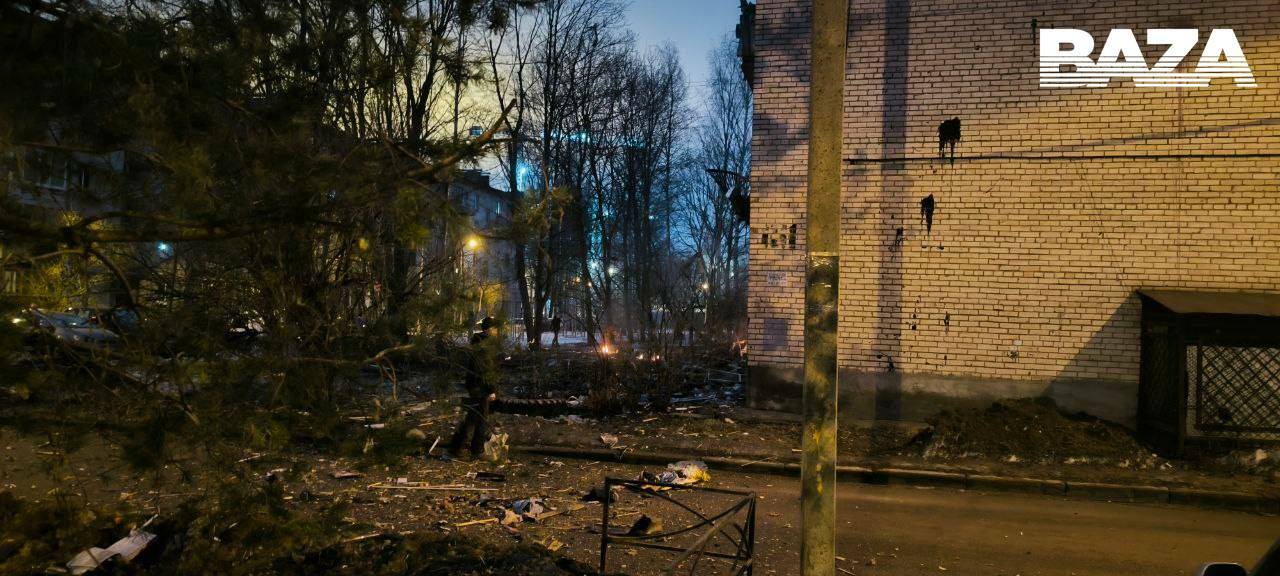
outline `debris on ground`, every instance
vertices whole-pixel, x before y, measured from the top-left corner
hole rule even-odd
[[[336,480],[351,479],[361,478],[363,474],[358,472],[342,470],[336,470],[331,473],[331,477]]]
[[[1023,462],[1043,464],[1082,463],[1125,465],[1145,469],[1158,467],[1161,460],[1146,448],[1125,428],[1085,414],[1069,414],[1062,411],[1050,398],[998,400],[987,408],[942,412],[929,421],[930,426],[914,438],[908,448],[926,460],[944,460],[974,458],[988,458],[1011,462]]]
[[[494,434],[484,443],[484,459],[490,462],[499,463],[507,461],[509,451],[509,447],[508,443],[509,437],[506,433]]]
[[[499,545],[464,536],[416,533],[402,534],[380,534],[354,543],[337,545],[294,557],[284,557],[272,565],[272,572],[284,576],[300,576],[308,574],[331,574],[343,576],[425,576],[443,574],[499,574],[517,576],[560,576],[595,574],[594,568],[567,558],[553,551],[564,547],[551,537],[538,544]],[[406,562],[406,559],[430,559],[430,562]]]
[[[641,515],[633,524],[626,534],[629,536],[647,536],[659,533],[663,530],[661,522],[646,515]]]
[[[671,471],[667,471],[656,474],[648,471],[643,471],[638,475],[637,480],[641,482],[659,484],[678,484],[680,479],[679,475],[675,472]],[[660,491],[669,490],[670,488],[666,486],[660,486],[645,484],[639,488],[643,490],[654,491]]]
[[[521,516],[509,509],[502,509],[503,516],[499,521],[502,526],[511,526],[519,523],[523,520]]]
[[[642,470],[637,479],[638,481],[648,483],[686,486],[710,481],[711,477],[705,462],[699,461],[681,461],[669,465],[665,471],[655,473]],[[641,485],[640,490],[655,491],[670,490],[669,486]]]
[[[499,522],[499,519],[495,517],[489,518],[464,522],[452,524],[455,528],[459,528],[471,526],[476,525],[480,525],[494,523]]]
[[[586,507],[581,504],[570,504],[567,508],[555,509],[535,515],[529,516],[532,521],[541,523],[552,518],[573,513],[574,512],[584,509]]]
[[[601,443],[607,447],[612,448],[616,447],[620,443],[619,437],[613,434],[607,433],[602,433],[600,436]]]
[[[547,538],[537,543],[553,553],[560,551],[566,545],[553,537],[547,537]]]
[[[1212,468],[1232,473],[1240,473],[1261,476],[1269,476],[1280,479],[1280,449],[1273,449],[1256,448],[1252,449],[1237,449],[1215,457],[1207,462]]]
[[[390,484],[379,482],[368,486],[369,489],[382,490],[412,490],[433,491],[456,492],[493,492],[498,490],[495,488],[489,488],[469,486],[459,484],[443,485],[434,485],[422,482],[410,482],[403,478],[397,480],[395,484]]]
[[[682,481],[675,483],[686,484],[696,484],[710,481],[711,477],[706,463],[702,461],[680,461],[667,466],[668,470],[674,471],[678,473]]]
[[[117,541],[106,549],[94,547],[79,553],[72,560],[67,563],[67,567],[71,574],[78,575],[95,570],[111,560],[116,559],[124,563],[128,563],[138,556],[151,541],[155,539],[156,535],[145,531],[136,529],[131,531],[129,535]]]
[[[609,503],[614,503],[617,499],[617,491],[616,486],[606,492],[604,486],[594,486],[582,497],[582,501],[587,502],[605,502],[606,498]]]
[[[528,519],[532,519],[542,514],[548,510],[546,503],[540,498],[528,498],[514,501],[511,506],[511,510],[515,513]]]

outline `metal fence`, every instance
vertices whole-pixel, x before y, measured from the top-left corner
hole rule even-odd
[[[756,499],[755,493],[643,481],[605,478],[605,495],[612,494],[615,487],[648,494],[669,504],[689,517],[689,523],[676,529],[647,533],[616,532],[611,528],[609,497],[604,497],[599,574],[607,574],[610,548],[625,547],[654,550],[671,554],[673,558],[661,573],[665,575],[725,573],[734,576],[751,576],[754,568],[754,554]],[[681,501],[678,496],[687,494],[728,496],[734,499],[727,507],[711,514],[701,512],[693,506]],[[710,549],[716,541],[728,545],[729,553]],[[713,563],[719,570],[706,568]]]
[[[1280,319],[1255,315],[1195,313],[1175,313],[1151,301],[1145,301],[1143,315],[1138,421],[1139,432],[1160,451],[1170,455],[1180,455],[1189,448],[1220,445],[1253,444],[1280,440]]]
[[[1205,345],[1192,345],[1187,350],[1188,375],[1194,392],[1193,408],[1195,427],[1198,431],[1245,434],[1267,434],[1280,433],[1280,347]]]

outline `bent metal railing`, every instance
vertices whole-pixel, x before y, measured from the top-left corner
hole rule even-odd
[[[651,549],[676,554],[675,559],[661,572],[665,575],[674,575],[682,571],[682,566],[688,564],[688,574],[694,575],[704,559],[709,558],[726,562],[729,567],[727,573],[733,576],[749,576],[753,573],[754,555],[756,497],[755,493],[647,481],[606,478],[605,482],[599,574],[607,574],[609,547],[625,547]],[[615,487],[641,492],[669,503],[693,516],[696,520],[689,525],[678,529],[647,534],[612,533],[610,523],[610,497]],[[717,513],[708,515],[674,498],[674,494],[691,492],[735,497],[731,505]],[[730,554],[706,549],[718,536],[726,539],[734,551]],[[695,533],[699,537],[686,547],[662,543],[669,542],[672,538]]]

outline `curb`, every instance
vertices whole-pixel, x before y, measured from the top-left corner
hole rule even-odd
[[[915,486],[989,492],[1036,494],[1110,502],[1165,504],[1275,514],[1280,514],[1280,498],[1246,493],[1152,486],[1068,481],[1048,479],[983,475],[920,469],[876,468],[841,464],[836,470],[839,479],[874,485]],[[573,448],[554,446],[513,446],[512,451],[545,456],[618,462],[629,464],[664,464],[694,458],[704,461],[711,468],[729,471],[762,473],[789,476],[800,476],[800,463],[725,457],[702,457],[660,452],[630,452],[593,448]]]

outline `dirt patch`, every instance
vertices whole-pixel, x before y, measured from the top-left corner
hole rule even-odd
[[[663,467],[520,456],[505,464],[431,458],[424,455],[435,434],[414,453],[390,465],[372,465],[365,459],[297,449],[242,453],[243,461],[213,478],[206,474],[189,481],[168,473],[159,479],[128,481],[118,450],[101,450],[95,440],[76,450],[60,453],[39,437],[0,427],[6,445],[4,472],[11,490],[0,489],[0,575],[39,573],[64,566],[73,555],[91,546],[105,547],[155,515],[150,531],[159,537],[132,565],[115,567],[104,574],[422,574],[563,576],[596,573],[580,566],[598,563],[602,505],[582,498],[607,477],[636,478],[643,469],[658,471]],[[643,515],[673,527],[690,520],[689,514],[651,495],[622,491],[609,508],[614,527],[626,527]],[[629,574],[657,574],[671,555],[619,549],[609,570]],[[560,515],[507,525],[496,522],[516,500],[538,498]],[[724,503],[690,497],[689,503],[710,514]],[[102,482],[95,472],[99,467],[125,472]],[[722,471],[713,471],[710,486],[723,487]],[[459,486],[463,489],[412,489],[413,485]],[[65,470],[78,470],[84,481],[68,480]],[[453,420],[428,422],[446,432]],[[753,484],[738,477],[738,486]]]
[[[958,411],[944,411],[929,421],[930,427],[918,435],[909,445],[909,452],[927,460],[946,460],[984,458],[1008,462],[1022,462],[1044,464],[1115,464],[1123,467],[1152,468],[1160,466],[1163,462],[1123,427],[1083,414],[1068,414],[1060,410],[1052,400],[1040,398],[997,401],[987,408]]]
[[[762,422],[748,419],[731,410],[717,411],[708,410],[709,414],[640,414],[574,421],[511,415],[499,415],[496,422],[510,435],[514,444],[601,448],[611,447],[622,451],[669,452],[694,455],[781,459],[798,456],[801,437],[799,422]],[[848,421],[839,428],[839,445],[842,458],[863,458],[895,454],[913,437],[910,428],[898,426],[866,427]],[[601,439],[602,435],[616,436],[617,444],[610,447]],[[435,432],[443,435],[445,429]]]
[[[532,544],[500,545],[464,536],[416,533],[407,535],[389,534],[352,543],[332,546],[298,559],[286,557],[276,564],[274,572],[282,576],[300,576],[319,573],[339,575],[400,576],[419,576],[442,574],[458,576],[490,576],[509,575],[532,576],[583,576],[596,573],[595,569]]]

